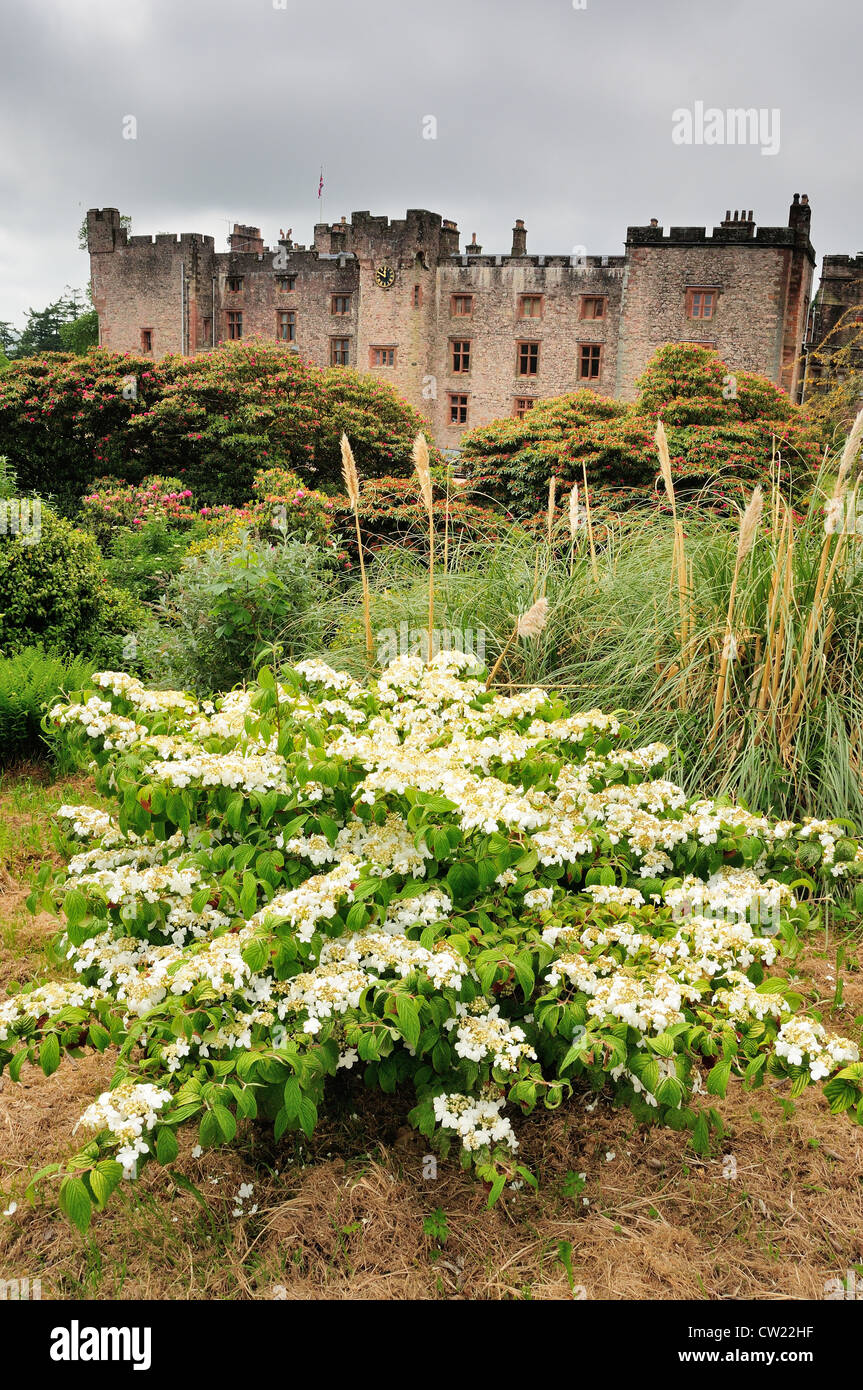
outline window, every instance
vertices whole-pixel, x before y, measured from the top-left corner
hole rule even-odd
[[[295,290],[297,275],[279,275],[277,278],[277,284],[279,292],[289,292]]]
[[[413,295],[412,299],[413,307],[417,309],[422,306],[422,286],[416,283],[413,288]]]
[[[330,338],[330,361],[331,365],[349,365],[350,351],[350,338]]]
[[[517,374],[521,376],[534,376],[538,374],[539,351],[540,344],[536,342],[518,342],[517,347]]]
[[[599,378],[601,373],[602,353],[602,344],[581,344],[580,348],[579,369],[579,377],[583,380],[594,380]]]
[[[351,310],[351,295],[334,294],[331,298],[331,314],[341,316],[348,315]]]
[[[208,317],[203,318],[202,340],[204,344],[210,344],[212,340],[212,319]]]
[[[296,312],[292,310],[278,311],[277,316],[277,337],[280,341],[293,342],[296,340]]]
[[[153,330],[150,328],[143,328],[140,330],[141,340],[141,352],[148,353],[152,351],[153,337]]]
[[[468,417],[468,398],[466,394],[451,394],[449,395],[450,417],[450,424],[458,425],[466,424]]]
[[[543,315],[543,295],[538,295],[527,294],[519,296],[519,307],[518,312],[520,318],[541,318]]]
[[[514,416],[518,419],[523,419],[527,412],[532,409],[535,403],[535,398],[516,397],[514,401]]]
[[[473,295],[468,294],[466,295],[452,295],[451,300],[451,315],[459,317],[471,317],[473,310]]]
[[[228,311],[227,315],[228,339],[240,339],[242,336],[242,322],[243,316],[241,311]]]
[[[370,349],[370,367],[394,367],[396,358],[396,348],[393,346],[372,346]]]
[[[244,277],[240,276],[232,276],[227,278],[227,291],[234,293],[242,291],[243,285]]]
[[[453,340],[451,344],[452,360],[452,372],[458,374],[470,372],[471,340]]]
[[[715,310],[718,294],[716,290],[706,289],[687,289],[686,306],[687,317],[699,320],[708,320],[713,318]]]
[[[605,318],[605,311],[606,301],[605,297],[599,296],[583,296],[581,300],[581,310],[580,317],[583,319],[596,320]]]

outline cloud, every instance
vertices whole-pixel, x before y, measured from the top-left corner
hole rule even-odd
[[[41,306],[88,275],[87,257],[77,250],[77,230],[87,206],[116,206],[132,216],[136,232],[200,231],[223,243],[229,220],[257,223],[271,241],[283,226],[308,243],[318,216],[317,182],[324,165],[324,214],[332,219],[359,209],[400,217],[407,207],[426,207],[457,220],[467,241],[474,230],[487,251],[508,251],[514,217],[525,218],[530,252],[565,252],[582,243],[593,253],[620,254],[627,226],[657,217],[662,223],[714,225],[728,206],[753,208],[761,224],[783,224],[793,192],[807,192],[813,204],[812,238],[820,252],[856,251],[863,242],[863,191],[850,166],[861,115],[857,66],[862,24],[857,0],[838,0],[818,10],[806,0],[621,0],[588,0],[581,11],[565,0],[368,0],[364,3],[255,0],[59,0],[6,8],[0,27],[0,318],[21,322],[28,306]],[[771,160],[752,147],[673,145],[672,111],[700,100],[718,107],[750,106],[781,110],[782,148]],[[421,138],[426,114],[437,119],[437,140]],[[123,119],[137,120],[137,140],[123,140]]]

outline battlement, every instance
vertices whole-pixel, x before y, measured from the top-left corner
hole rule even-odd
[[[854,256],[847,254],[841,254],[825,255],[823,259],[822,278],[829,278],[834,275],[838,277],[844,271],[856,274],[863,274],[863,251]]]
[[[725,219],[709,233],[704,226],[672,226],[667,232],[654,218],[648,226],[631,226],[627,228],[626,247],[657,246],[663,248],[692,245],[713,248],[721,246],[753,245],[759,247],[803,247],[814,265],[815,254],[809,239],[811,209],[807,195],[795,194],[789,212],[788,225],[783,227],[757,227],[752,212],[726,211]]]
[[[631,226],[619,255],[589,255],[581,244],[547,255],[529,249],[525,219],[514,217],[510,243],[484,248],[479,231],[460,235],[457,222],[421,207],[392,218],[363,210],[315,225],[311,245],[295,242],[292,229],[279,229],[268,247],[258,224],[232,222],[226,239],[194,233],[128,236],[117,208],[91,209],[86,215],[92,290],[102,345],[121,351],[196,354],[236,340],[276,342],[322,366],[350,366],[387,382],[431,419],[436,438],[445,448],[457,441],[464,429],[527,410],[533,401],[587,387],[627,401],[659,341],[708,340],[731,366],[762,372],[795,397],[810,298],[814,253],[809,238],[811,211],[806,195],[794,195],[785,227],[757,227],[752,210],[727,210],[719,225]],[[828,258],[824,274],[830,300],[846,305],[863,275],[863,254]],[[442,382],[436,398],[425,394],[430,379]]]

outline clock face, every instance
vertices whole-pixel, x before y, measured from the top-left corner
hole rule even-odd
[[[391,288],[395,283],[396,276],[393,268],[385,264],[377,268],[375,274],[375,281],[378,286],[385,289]]]

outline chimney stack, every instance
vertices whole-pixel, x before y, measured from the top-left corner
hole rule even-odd
[[[526,230],[522,219],[516,219],[512,235],[512,244],[511,255],[514,257],[524,257],[526,254]]]
[[[476,242],[476,235],[475,231],[472,235],[472,241],[466,248],[466,253],[478,255],[482,253],[482,246]]]

